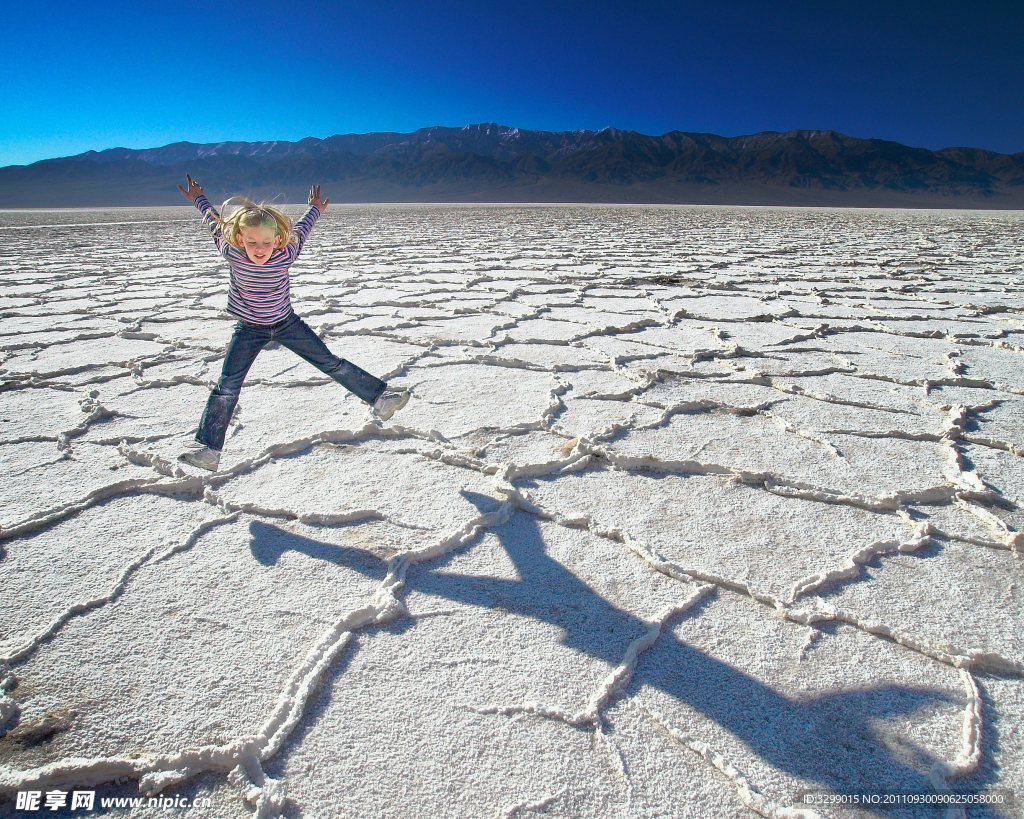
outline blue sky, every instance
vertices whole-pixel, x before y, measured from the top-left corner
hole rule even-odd
[[[1024,4],[1007,2],[858,2],[854,0],[695,2],[414,2],[395,0],[244,4],[180,1],[172,3],[57,2],[9,4],[5,11],[5,54],[0,69],[5,96],[0,126],[0,166],[118,146],[152,147],[178,141],[286,139],[484,122],[551,130],[612,126],[654,134],[674,129],[735,135],[767,130],[830,128],[855,136],[884,138],[931,149],[962,144],[1005,152],[1024,151]]]

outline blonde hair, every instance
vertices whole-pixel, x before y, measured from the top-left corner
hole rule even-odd
[[[221,228],[223,239],[233,245],[238,246],[238,239],[243,228],[265,226],[271,229],[282,238],[282,247],[287,244],[299,242],[294,232],[291,219],[276,208],[264,203],[256,204],[244,197],[234,196],[224,202],[221,209],[221,214],[226,214],[230,205],[237,204],[237,208],[232,214],[215,217]]]

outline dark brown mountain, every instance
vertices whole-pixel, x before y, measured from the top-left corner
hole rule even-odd
[[[883,140],[849,137],[833,131],[766,132],[733,138],[675,131],[655,136],[613,129],[548,132],[510,128],[490,123],[457,128],[431,127],[408,134],[378,133],[268,142],[180,143],[144,150],[118,148],[0,169],[0,208],[184,204],[176,187],[187,171],[201,182],[215,201],[236,193],[288,202],[303,202],[310,183],[320,182],[334,201],[643,202],[776,205],[996,208],[1024,209],[1024,153],[1005,155],[974,148],[950,148],[932,151]]]

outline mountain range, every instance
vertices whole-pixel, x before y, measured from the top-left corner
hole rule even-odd
[[[115,148],[0,169],[0,208],[123,206],[185,204],[176,187],[187,171],[202,184],[213,202],[235,194],[286,202],[304,202],[310,184],[319,183],[334,202],[610,202],[877,207],[1024,208],[1024,152],[1008,155],[975,148],[949,148],[933,151],[884,140],[850,137],[834,131],[797,130],[732,137],[676,131],[654,136],[612,128],[548,132],[485,123],[460,127],[429,127],[409,133],[350,134],[290,141],[195,143],[181,142],[150,149]]]

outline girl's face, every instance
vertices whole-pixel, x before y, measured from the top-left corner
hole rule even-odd
[[[241,227],[238,239],[239,244],[245,251],[250,261],[258,265],[263,265],[270,257],[274,250],[281,247],[281,236],[273,229],[265,225],[250,227]]]

